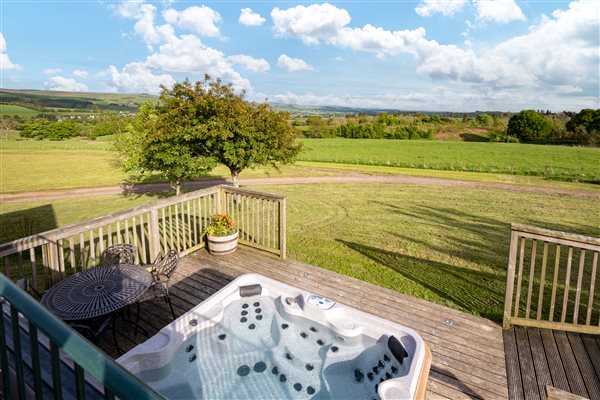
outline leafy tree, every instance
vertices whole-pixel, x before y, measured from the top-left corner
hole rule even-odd
[[[582,109],[579,113],[575,114],[566,124],[566,130],[573,133],[582,127],[588,132],[586,133],[591,133],[595,130],[596,131],[600,131],[600,109],[592,110],[594,109]]]
[[[47,119],[41,118],[36,118],[26,122],[21,125],[21,131],[20,135],[23,137],[41,139],[45,137],[50,129],[50,123]]]
[[[296,130],[288,124],[289,113],[272,110],[267,104],[255,104],[244,100],[245,93],[236,94],[231,85],[223,85],[219,79],[213,80],[206,74],[203,82],[197,82],[193,85],[187,81],[175,84],[172,90],[163,91],[162,97],[169,97],[170,101],[179,102],[184,98],[188,108],[181,114],[183,122],[192,119],[193,123],[189,126],[194,155],[209,157],[229,168],[234,186],[237,187],[239,175],[244,169],[262,165],[276,166],[292,162],[302,149],[301,145],[296,143]]]
[[[172,104],[154,104],[147,102],[142,105],[136,119],[127,128],[123,134],[117,136],[114,145],[120,155],[119,162],[125,171],[131,176],[134,181],[141,181],[156,173],[168,180],[178,196],[181,192],[181,185],[183,181],[205,173],[214,167],[213,161],[205,157],[199,157],[192,155],[191,141],[187,140],[185,131],[179,129],[177,111]]]
[[[475,121],[477,125],[486,127],[492,125],[493,121],[493,119],[490,115],[486,113],[483,113],[476,116]]]
[[[101,136],[112,135],[118,135],[124,132],[126,128],[127,124],[127,119],[123,116],[116,112],[102,112],[96,119],[90,130],[90,138],[94,139]]]
[[[533,110],[523,110],[517,114],[513,115],[508,122],[507,135],[516,137],[523,142],[528,142],[546,139],[552,135],[553,131],[553,124],[547,119],[539,113]]]
[[[229,168],[234,185],[238,187],[238,179],[241,171],[259,165],[274,165],[291,162],[300,151],[302,146],[295,143],[296,133],[294,128],[288,124],[288,113],[274,111],[266,104],[254,104],[244,100],[244,93],[236,94],[231,85],[223,85],[220,80],[213,80],[206,74],[204,81],[192,84],[187,79],[182,83],[177,83],[170,89],[163,86],[159,100],[156,104],[147,103],[142,107],[130,132],[117,141],[117,148],[121,155],[122,163],[126,171],[145,175],[155,171],[166,177],[179,192],[181,182],[213,167],[215,162],[221,163]]]

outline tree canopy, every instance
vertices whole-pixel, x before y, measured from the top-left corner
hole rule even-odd
[[[191,83],[187,80],[181,83],[175,83],[172,88],[163,87],[157,104],[148,103],[143,106],[130,132],[121,139],[117,147],[121,154],[125,171],[145,174],[158,171],[178,188],[183,180],[188,179],[210,169],[217,163],[222,163],[229,168],[234,185],[237,186],[239,174],[245,169],[261,165],[276,165],[292,162],[301,150],[301,145],[295,143],[296,133],[294,128],[288,124],[288,114],[272,110],[267,104],[255,104],[244,100],[245,93],[236,94],[231,85],[225,85],[206,74],[204,81]]]
[[[533,110],[523,110],[517,114],[513,115],[508,122],[507,135],[510,136],[516,137],[523,142],[528,142],[546,139],[552,135],[553,131],[553,124],[545,118],[539,113]]]

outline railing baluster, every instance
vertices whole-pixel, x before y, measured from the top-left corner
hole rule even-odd
[[[121,230],[120,221],[118,221],[116,222],[117,240],[117,244],[119,244],[123,243],[122,238]]]
[[[3,311],[1,315],[2,319],[0,321],[0,366],[3,371],[9,371],[8,352],[8,348],[6,340],[7,339],[5,329],[5,317]],[[2,388],[6,399],[13,399],[10,377],[8,373],[2,373]]]
[[[96,248],[95,242],[93,229],[89,231],[89,238],[90,258],[90,266],[92,267],[96,266],[96,257],[95,246]]]
[[[569,247],[567,259],[567,267],[565,281],[565,287],[564,291],[561,318],[561,322],[564,323],[566,319],[566,316],[569,296],[570,286],[570,280],[572,261],[573,251],[573,247]]]
[[[168,208],[169,214],[169,236],[170,238],[169,249],[174,249],[175,247],[174,248],[173,228],[173,215],[172,209],[173,211],[173,206],[169,206]]]
[[[108,224],[107,227],[107,244],[109,247],[113,245],[112,234],[112,224]]]
[[[72,238],[69,238],[68,242],[69,244],[69,256],[71,268],[73,272],[73,273],[77,272],[76,267],[75,248],[74,243]]]
[[[163,254],[166,254],[167,250],[167,243],[166,234],[167,228],[165,214],[165,207],[161,208],[162,227],[163,239],[162,244]]]
[[[35,252],[35,248],[30,248],[29,251],[31,268],[32,272],[32,280],[33,286],[38,292],[40,288],[38,279],[37,268],[36,257]]]
[[[86,261],[85,242],[83,233],[80,233],[80,238],[79,245],[80,251],[81,265],[81,269],[82,271],[86,269]]]
[[[62,400],[63,397],[62,392],[62,383],[61,378],[60,363],[59,350],[56,344],[51,340],[50,345],[51,364],[53,385],[53,391],[55,400]]]
[[[21,337],[19,319],[19,314],[17,309],[11,303],[10,308],[11,321],[13,340],[16,378],[17,380],[17,391],[19,399],[25,399],[25,381],[23,368],[23,364],[21,344]]]
[[[79,400],[81,399],[85,399],[86,395],[85,394],[85,382],[84,371],[79,364],[75,363],[74,364],[74,369],[76,388],[77,399]]]
[[[525,238],[521,238],[521,243],[519,257],[519,266],[517,280],[517,294],[515,299],[514,312],[514,316],[518,318],[519,312],[522,281],[523,266],[524,262],[525,244]]]
[[[542,261],[542,268],[540,280],[540,287],[538,297],[538,302],[536,314],[536,320],[540,320],[543,312],[542,305],[543,305],[544,291],[546,275],[547,260],[548,246],[548,242],[544,242],[544,245]]]
[[[531,300],[533,289],[533,284],[535,276],[536,253],[537,249],[537,240],[533,240],[532,243],[531,261],[530,266],[530,272],[529,276],[528,289],[526,307],[526,314],[525,319],[529,319],[530,312]]]
[[[192,241],[192,236],[191,215],[191,209],[190,200],[185,203],[187,206],[187,235],[186,246],[186,250],[194,246],[194,244]]]
[[[582,249],[580,253],[580,258],[578,276],[577,280],[576,295],[574,308],[573,319],[573,323],[576,324],[578,323],[579,308],[580,302],[581,291],[585,259],[585,250]]]
[[[24,277],[23,259],[21,250],[18,252],[17,253],[17,257],[18,271],[18,275],[20,278]]]
[[[63,275],[63,277],[66,272],[65,258],[63,240],[57,240],[58,253],[59,261],[59,270]]]
[[[591,322],[594,296],[595,292],[595,284],[597,272],[598,256],[598,252],[594,252],[592,262],[592,269],[591,273],[590,282],[589,296],[587,313],[586,318],[586,325],[590,326]],[[600,315],[599,317],[599,326],[600,324]]]
[[[181,244],[182,228],[180,225],[181,214],[177,202],[175,205],[176,231],[176,237],[177,249],[180,253],[181,251]]]
[[[136,264],[139,264],[139,251],[138,242],[137,225],[137,221],[136,216],[132,216],[132,230],[133,242],[133,246],[135,250],[134,258]]]
[[[4,257],[4,274],[9,277],[11,277],[11,270],[10,265],[9,256],[5,256],[7,257]]]
[[[98,235],[99,249],[100,255],[102,255],[104,251],[105,248],[104,243],[104,239],[103,228],[101,225],[98,229]]]
[[[194,200],[191,201],[192,206],[192,210],[193,230],[193,241],[195,245],[199,244],[198,235],[198,221],[197,206],[197,202]]]
[[[28,326],[30,342],[31,355],[32,367],[32,371],[34,378],[34,389],[36,400],[42,400],[43,396],[43,388],[41,374],[41,366],[39,357],[38,336],[37,332],[37,328],[30,320]]]
[[[125,243],[127,244],[131,244],[130,237],[129,222],[129,218],[127,218],[124,220],[125,224],[124,232],[125,236]]]
[[[561,246],[557,244],[555,255],[555,265],[553,275],[553,279],[551,299],[551,304],[549,314],[549,321],[552,322],[554,317],[554,312],[556,296],[557,289],[558,283],[558,275],[560,263]]]

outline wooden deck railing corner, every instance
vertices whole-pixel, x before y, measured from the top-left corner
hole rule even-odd
[[[600,250],[600,239],[592,237],[517,224],[512,224],[503,319],[503,328],[509,328],[512,324],[525,326],[563,330],[583,333],[600,334],[600,296],[595,286],[598,274],[598,254]]]
[[[203,231],[213,213],[230,212],[238,225],[241,244],[254,247],[277,254],[282,258],[286,258],[286,204],[284,196],[223,185],[219,185],[156,201],[89,220],[16,240],[0,245],[0,264],[4,269],[4,274],[13,279],[29,277],[34,288],[44,291],[66,275],[97,265],[105,248],[118,243],[132,244],[137,248],[136,263],[148,264],[154,261],[159,254],[174,248],[183,256],[204,247]]]

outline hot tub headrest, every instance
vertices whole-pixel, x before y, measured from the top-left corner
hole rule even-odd
[[[262,288],[260,284],[251,284],[253,285],[240,286],[239,289],[239,293],[240,297],[249,297],[257,295],[260,295],[262,292]]]
[[[403,359],[407,357],[409,355],[399,340],[392,335],[392,336],[389,337],[388,342],[388,347],[391,352],[396,359],[401,363],[399,364],[403,364]]]

